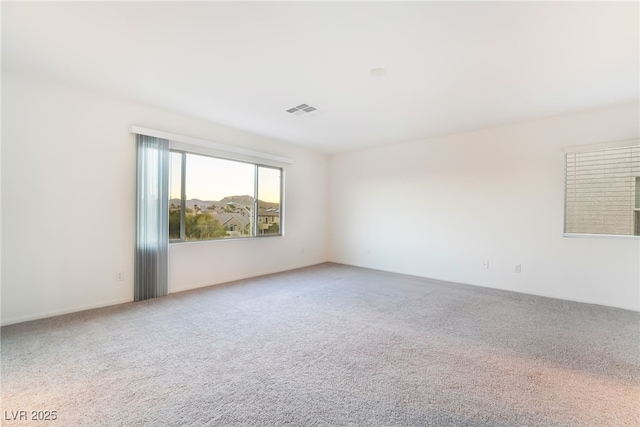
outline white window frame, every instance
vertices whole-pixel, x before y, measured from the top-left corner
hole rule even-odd
[[[225,240],[259,238],[276,237],[283,236],[284,224],[283,216],[284,216],[283,202],[284,186],[284,169],[280,167],[235,160],[181,150],[170,149],[171,153],[181,154],[181,169],[180,212],[180,238],[169,239],[169,243],[184,243]],[[250,235],[239,237],[224,237],[193,240],[187,240],[185,235],[186,213],[185,187],[186,181],[187,165],[186,156],[190,154],[211,158],[248,164],[254,166],[254,188],[253,201],[250,213],[251,217],[250,224],[253,223],[253,228]],[[279,229],[278,233],[273,233],[263,234],[259,233],[259,172],[260,168],[266,168],[280,171],[280,186],[279,190],[280,194],[279,223],[278,221]],[[245,206],[239,203],[233,203],[246,209],[250,206]]]
[[[280,221],[278,234],[258,234],[258,209],[254,208],[253,214],[255,218],[253,235],[246,237],[209,239],[205,240],[185,240],[182,230],[180,239],[171,239],[169,243],[189,243],[234,240],[240,239],[244,240],[257,238],[276,237],[283,236],[285,232],[285,168],[295,163],[293,159],[282,156],[196,138],[145,127],[134,125],[131,129],[131,133],[156,137],[169,140],[169,147],[172,152],[183,152],[189,154],[201,155],[226,160],[248,163],[255,166],[255,191],[257,191],[258,167],[274,168],[281,170],[280,183]],[[183,186],[181,193],[184,198],[184,175],[186,171],[183,156],[182,173],[181,181]],[[257,192],[254,196],[254,206],[258,207]],[[181,212],[181,224],[184,223],[184,214]],[[184,211],[184,199],[181,203],[181,210]]]

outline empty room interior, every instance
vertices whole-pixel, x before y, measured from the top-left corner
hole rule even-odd
[[[139,426],[640,426],[640,8],[638,2],[1,2],[1,425]]]

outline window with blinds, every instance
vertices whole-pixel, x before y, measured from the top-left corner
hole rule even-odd
[[[595,150],[584,150],[565,153],[565,234],[620,235],[640,235],[640,144]]]

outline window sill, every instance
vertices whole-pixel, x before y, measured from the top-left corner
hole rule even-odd
[[[610,239],[623,239],[640,240],[640,236],[634,235],[619,235],[599,234],[595,234],[573,233],[563,233],[563,237],[574,238],[587,238]]]
[[[261,239],[275,237],[282,237],[282,234],[273,234],[269,235],[264,235],[245,237],[237,237],[219,238],[213,239],[191,240],[169,240],[169,244],[197,243],[219,242],[222,241],[231,241],[252,240]]]

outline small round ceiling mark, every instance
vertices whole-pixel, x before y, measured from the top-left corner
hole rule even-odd
[[[369,73],[372,77],[381,77],[385,75],[386,74],[386,70],[384,68],[380,67],[377,67],[370,70]]]

